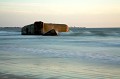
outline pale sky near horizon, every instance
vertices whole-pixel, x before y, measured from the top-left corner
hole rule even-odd
[[[64,23],[70,26],[90,27],[120,27],[120,0],[0,0],[0,27],[5,26],[18,26],[22,27],[23,26],[34,22],[35,21],[41,21],[51,23]]]

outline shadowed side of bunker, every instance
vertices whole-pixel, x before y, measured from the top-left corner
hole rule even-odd
[[[49,31],[46,33],[42,35],[46,36],[54,36],[58,35],[58,32],[55,30],[53,29]]]

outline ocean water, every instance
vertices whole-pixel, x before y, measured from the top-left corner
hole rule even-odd
[[[59,36],[49,36],[29,35],[23,35],[22,36],[20,32],[12,31],[3,31],[5,30],[0,31],[0,79],[120,79],[120,28],[71,28],[69,33],[60,33]]]

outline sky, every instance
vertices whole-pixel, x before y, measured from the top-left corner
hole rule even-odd
[[[120,27],[120,0],[0,0],[0,27],[7,27],[11,26],[16,27],[22,27],[25,25],[27,25],[35,22],[36,21],[41,21],[49,23],[59,23],[66,24],[71,27],[71,26],[84,27]]]

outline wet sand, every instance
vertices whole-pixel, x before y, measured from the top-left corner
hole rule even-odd
[[[0,79],[36,79],[38,78],[34,78],[29,76],[21,76],[10,74],[0,73]]]

